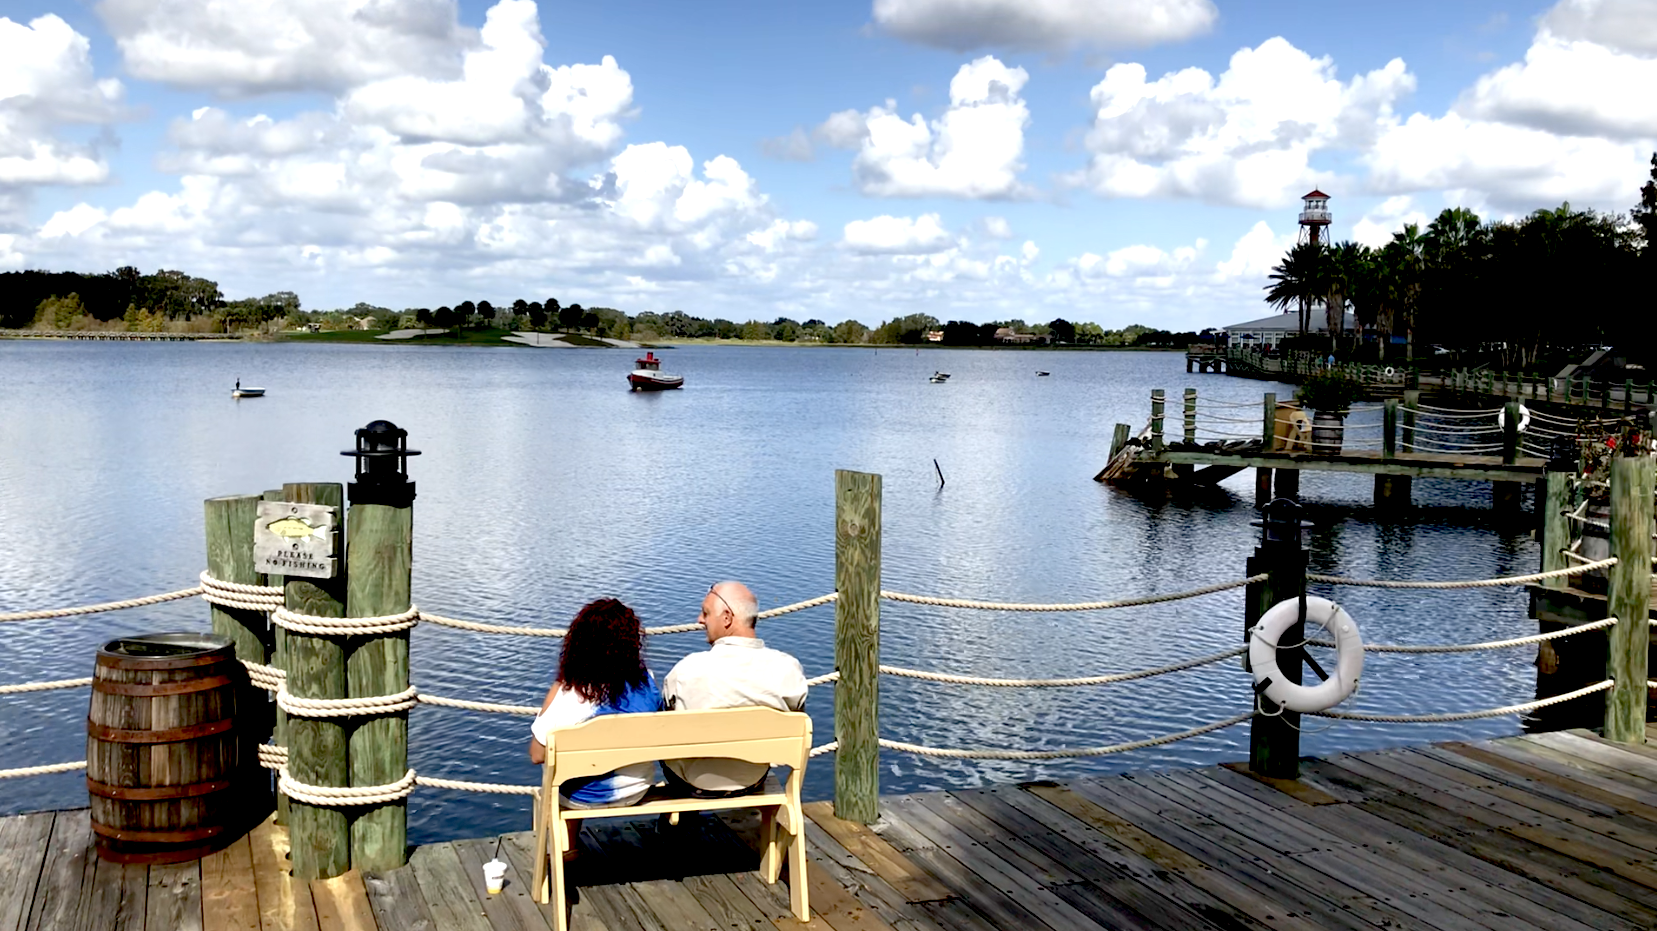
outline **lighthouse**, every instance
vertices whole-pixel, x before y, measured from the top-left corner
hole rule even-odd
[[[1318,245],[1325,241],[1324,230],[1331,222],[1331,215],[1328,206],[1329,195],[1315,189],[1303,197],[1303,209],[1299,216],[1299,230],[1298,243]]]

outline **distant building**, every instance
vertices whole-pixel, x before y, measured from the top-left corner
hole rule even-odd
[[[929,342],[942,342],[944,337],[944,331],[940,330],[929,330],[924,333],[925,340]]]
[[[1230,345],[1251,348],[1276,348],[1287,337],[1299,335],[1300,320],[1298,312],[1289,312],[1223,327]],[[1322,308],[1314,308],[1307,333],[1325,334],[1327,330],[1325,313]],[[1356,329],[1356,318],[1349,312],[1344,315],[1343,332]]]
[[[1000,327],[995,331],[994,338],[997,342],[1009,344],[1028,344],[1046,340],[1034,334],[1019,333],[1008,327]]]

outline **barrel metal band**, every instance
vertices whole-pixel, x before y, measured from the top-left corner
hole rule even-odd
[[[100,679],[95,680],[92,687],[95,692],[125,696],[154,697],[179,695],[207,691],[232,684],[233,679],[225,674],[200,678],[158,683],[131,683]]]
[[[132,801],[146,801],[196,797],[230,789],[231,781],[226,779],[169,786],[120,786],[101,782],[93,779],[89,776],[86,781],[90,794],[105,798]]]
[[[224,825],[212,825],[186,830],[171,831],[131,829],[105,825],[93,819],[91,823],[92,830],[96,833],[114,840],[136,842],[175,843],[198,841],[216,837],[224,831]]]
[[[224,719],[181,727],[157,730],[116,728],[88,721],[87,732],[90,737],[115,743],[149,744],[177,742],[224,733],[233,727],[234,719]]]

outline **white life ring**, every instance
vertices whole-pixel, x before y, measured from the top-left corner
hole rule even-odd
[[[1298,712],[1315,712],[1330,709],[1357,691],[1363,664],[1363,644],[1356,624],[1347,612],[1336,603],[1322,597],[1307,596],[1305,621],[1321,626],[1334,636],[1337,648],[1337,668],[1332,676],[1319,684],[1310,686],[1288,682],[1280,671],[1277,660],[1277,651],[1281,635],[1300,619],[1299,598],[1292,598],[1278,603],[1268,610],[1250,631],[1248,653],[1251,669],[1260,694],[1283,709]]]
[[[1390,366],[1386,368],[1384,373],[1386,377],[1390,378],[1395,376],[1396,373],[1394,368]]]
[[[1519,404],[1519,413],[1518,432],[1523,433],[1527,430],[1531,420],[1531,413],[1525,405]],[[1505,407],[1497,411],[1497,419],[1498,427],[1505,430]]]

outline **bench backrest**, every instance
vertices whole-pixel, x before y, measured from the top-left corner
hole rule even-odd
[[[803,769],[809,755],[812,732],[811,718],[803,712],[784,712],[765,707],[742,708],[603,715],[573,727],[554,730],[547,741],[547,765],[556,781],[603,774],[629,764],[667,759],[724,758]]]

